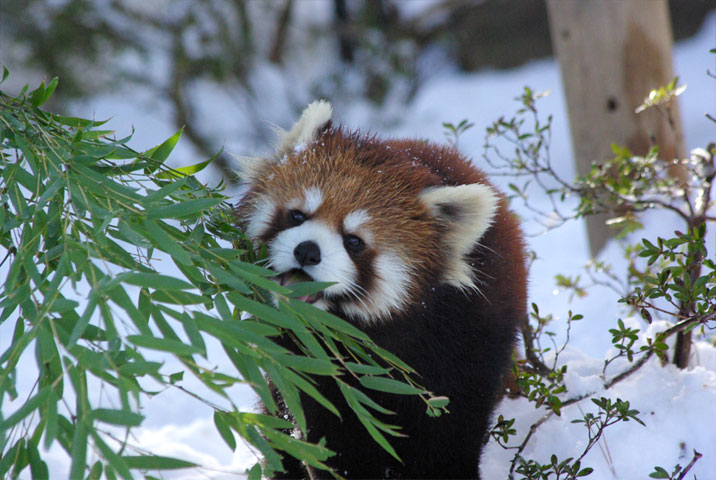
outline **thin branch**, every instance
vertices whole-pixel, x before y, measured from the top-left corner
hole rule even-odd
[[[539,375],[548,376],[553,370],[546,366],[535,353],[536,349],[534,345],[534,334],[529,323],[529,318],[526,314],[520,326],[523,339],[526,359]]]
[[[643,356],[638,360],[632,364],[629,368],[617,375],[603,385],[604,389],[608,389],[625,379],[638,370],[652,357],[655,351],[656,350],[652,349],[647,351],[647,354]]]
[[[694,449],[694,454],[692,459],[690,462],[684,469],[681,473],[675,480],[683,480],[688,472],[703,455],[695,450]]]
[[[508,478],[511,480],[513,480],[514,476],[514,470],[515,470],[518,458],[526,447],[529,441],[538,428],[550,418],[554,415],[554,411],[550,410],[549,412],[542,417],[536,422],[530,426],[528,433],[521,444],[517,447],[517,451],[514,456],[511,462]]]
[[[282,57],[288,33],[288,29],[291,17],[293,4],[293,0],[286,0],[279,16],[273,43],[268,59],[275,64],[282,64]]]

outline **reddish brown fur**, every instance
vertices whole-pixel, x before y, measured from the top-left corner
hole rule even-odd
[[[526,273],[523,241],[517,218],[511,213],[502,194],[491,226],[465,258],[474,270],[479,292],[461,289],[439,282],[448,251],[440,242],[445,226],[433,217],[417,196],[426,188],[447,185],[490,184],[485,174],[478,170],[455,149],[418,140],[382,140],[328,127],[312,144],[265,169],[239,207],[239,216],[247,217],[255,201],[263,195],[270,196],[278,206],[303,197],[303,189],[314,186],[323,190],[323,202],[315,214],[339,229],[346,214],[357,209],[366,209],[370,215],[369,229],[375,234],[374,248],[391,248],[416,270],[411,287],[412,303],[385,322],[360,326],[381,346],[398,355],[418,371],[418,382],[437,394],[450,396],[450,414],[433,420],[425,415],[424,403],[411,397],[372,393],[371,397],[399,415],[383,420],[404,426],[407,438],[390,440],[405,462],[401,465],[376,446],[349,410],[331,379],[316,378],[317,388],[345,413],[339,421],[308,397],[302,398],[309,423],[308,441],[318,441],[326,435],[328,447],[342,453],[327,462],[349,477],[387,477],[480,478],[478,465],[482,442],[515,341],[517,323],[526,313]],[[286,478],[303,475],[301,466],[288,462]],[[272,229],[282,229],[279,219]]]
[[[419,140],[382,140],[356,132],[347,134],[340,128],[327,128],[316,141],[304,150],[293,153],[267,169],[261,176],[241,207],[249,208],[254,197],[267,194],[279,206],[292,199],[302,199],[304,188],[318,186],[323,193],[323,202],[313,216],[324,220],[339,230],[343,219],[350,212],[359,209],[366,209],[372,218],[367,227],[375,234],[374,246],[387,246],[399,254],[421,279],[439,278],[445,250],[440,244],[441,225],[429,213],[416,196],[425,188],[442,185],[490,184],[485,174],[475,168],[456,149]],[[509,256],[522,257],[523,247],[518,223],[508,211],[504,197],[500,195],[499,207],[496,216],[502,219],[496,227],[490,229],[497,242],[506,248],[499,253]],[[525,292],[525,274],[509,270],[502,278],[509,278],[514,286],[506,291]],[[413,284],[410,294],[411,299],[418,299],[426,282]],[[525,303],[525,298],[519,298],[520,303]],[[270,238],[272,231],[264,239]]]

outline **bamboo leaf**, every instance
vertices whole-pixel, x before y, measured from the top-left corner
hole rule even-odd
[[[359,376],[359,382],[364,386],[371,389],[384,392],[405,395],[423,394],[428,392],[414,387],[406,383],[395,380],[391,378],[375,376]]]
[[[163,164],[175,147],[182,135],[183,130],[182,128],[158,146],[152,148],[144,153],[143,155],[150,158],[156,162],[155,166],[147,169],[147,173],[151,173],[162,164]]]
[[[180,356],[183,355],[190,355],[202,353],[201,349],[174,340],[138,335],[127,335],[127,340],[137,346],[151,349],[173,353]]]
[[[187,200],[182,202],[164,206],[152,208],[147,211],[147,218],[180,218],[202,212],[211,208],[223,202],[224,198],[198,198],[200,199]]]
[[[232,451],[236,451],[236,440],[231,430],[226,422],[223,417],[224,413],[219,411],[215,411],[213,417],[214,423],[220,435],[224,441],[229,447]]]
[[[92,417],[101,422],[117,425],[134,426],[139,426],[145,417],[137,413],[122,410],[106,409],[100,408],[92,411]]]
[[[87,440],[89,432],[88,426],[85,421],[81,421],[74,426],[74,433],[72,438],[71,457],[72,460],[69,478],[73,480],[76,479],[83,479],[86,467],[87,445]]]
[[[21,421],[30,414],[39,408],[51,391],[51,387],[44,387],[34,396],[28,400],[14,413],[0,422],[0,431],[6,431]]]
[[[134,285],[159,290],[181,290],[192,289],[195,287],[187,282],[170,276],[154,273],[125,272],[117,276],[121,281]]]
[[[123,456],[122,459],[130,469],[153,470],[167,470],[197,467],[198,465],[194,463],[170,457],[150,455],[141,455],[139,456]]]
[[[146,229],[147,236],[153,241],[154,241],[156,246],[171,255],[173,259],[183,264],[187,265],[191,265],[191,259],[186,251],[156,222],[147,218],[143,224]]]

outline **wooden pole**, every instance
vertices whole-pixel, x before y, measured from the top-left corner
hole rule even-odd
[[[677,103],[673,101],[671,121],[653,108],[637,115],[635,111],[652,89],[668,84],[674,77],[671,57],[672,35],[667,0],[547,0],[548,16],[553,47],[559,60],[568,110],[574,156],[578,175],[587,174],[593,162],[601,162],[613,157],[611,142],[627,147],[636,155],[645,155],[653,145],[658,144],[662,158],[671,159],[684,156],[683,135]],[[594,257],[602,248],[613,233],[605,224],[606,216],[597,216],[586,219],[591,253]]]
[[[645,155],[653,145],[658,145],[663,159],[684,158],[683,134],[677,102],[672,102],[670,116],[665,116],[653,108],[637,115],[635,111],[651,89],[668,84],[674,77],[671,57],[672,33],[666,0],[547,0],[548,14],[552,42],[560,63],[569,116],[574,155],[578,173],[582,175],[589,171],[592,163],[606,160],[612,156],[610,143],[628,147],[635,155]],[[601,250],[612,233],[605,224],[606,216],[595,216],[586,219],[591,252],[593,257]],[[680,368],[686,368],[690,354],[691,333],[679,332],[673,361]],[[671,175],[685,180],[683,170],[673,169]]]

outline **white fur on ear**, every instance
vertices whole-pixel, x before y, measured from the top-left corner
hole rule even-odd
[[[266,168],[273,164],[278,163],[285,154],[290,153],[313,140],[319,131],[332,118],[332,108],[329,102],[322,100],[316,100],[307,106],[302,113],[300,118],[288,132],[278,127],[275,130],[279,140],[276,149],[276,153],[270,157],[252,157],[234,156],[239,164],[238,174],[243,181],[250,184],[255,182],[261,175]]]
[[[419,198],[435,217],[447,226],[444,247],[449,249],[445,275],[442,281],[462,288],[475,288],[472,269],[465,260],[465,255],[469,254],[491,224],[497,209],[498,197],[492,189],[486,185],[476,183],[467,185],[435,187],[427,189],[419,194]]]
[[[280,140],[277,149],[279,155],[292,151],[314,140],[319,130],[331,120],[332,114],[332,108],[329,102],[322,100],[316,100],[307,106],[299,119],[288,132],[279,132],[279,136]]]
[[[262,157],[254,157],[242,156],[231,154],[238,164],[238,168],[236,172],[237,175],[241,181],[247,184],[254,184],[256,181],[267,167],[276,162],[274,159]]]

